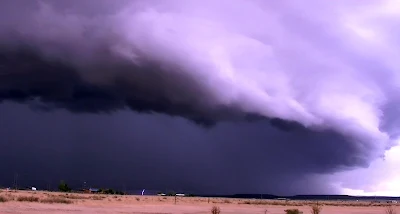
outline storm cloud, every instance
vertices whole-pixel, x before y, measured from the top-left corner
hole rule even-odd
[[[388,30],[399,21],[397,14],[389,11],[387,4],[373,2],[360,4],[355,1],[339,1],[332,5],[313,2],[299,5],[294,1],[277,2],[269,1],[144,1],[29,1],[0,1],[0,103],[0,118],[3,147],[12,152],[4,157],[11,159],[22,157],[32,161],[22,161],[2,167],[3,171],[13,172],[43,164],[43,174],[55,180],[66,176],[78,183],[89,177],[100,185],[127,182],[141,187],[187,189],[203,192],[233,193],[238,192],[267,192],[281,194],[336,192],[327,181],[319,179],[322,175],[367,166],[393,145],[393,141],[397,136],[399,93],[398,52],[389,46],[399,44],[395,39],[398,32]],[[101,178],[94,175],[115,169],[112,176]],[[42,147],[53,148],[51,154],[43,155]],[[55,172],[61,164],[66,171]],[[375,13],[367,13],[373,6]],[[16,153],[22,149],[30,152]],[[313,188],[303,188],[311,183]]]

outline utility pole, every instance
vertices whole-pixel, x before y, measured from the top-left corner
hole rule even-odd
[[[51,179],[49,179],[47,185],[47,190],[50,191],[51,191]]]
[[[15,173],[14,178],[14,186],[15,190],[18,190],[18,173]]]

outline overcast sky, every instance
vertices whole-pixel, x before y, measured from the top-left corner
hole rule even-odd
[[[394,27],[400,24],[400,1],[373,1],[340,0],[331,2],[305,1],[226,0],[216,1],[153,0],[83,0],[79,1],[59,0],[5,0],[0,2],[0,144],[2,153],[0,169],[6,176],[0,178],[0,186],[12,185],[14,174],[18,173],[21,185],[54,186],[62,179],[79,188],[84,181],[96,187],[107,186],[117,188],[191,191],[201,193],[266,193],[286,195],[291,194],[370,194],[400,195],[400,186],[395,184],[400,175],[393,170],[400,161],[398,148],[400,65],[398,61],[400,32]]]

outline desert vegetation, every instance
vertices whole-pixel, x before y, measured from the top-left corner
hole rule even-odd
[[[214,214],[220,214],[221,212],[221,211],[220,207],[216,206],[213,206],[211,210],[211,213]]]
[[[4,196],[0,196],[0,203],[9,201],[9,199],[8,198]]]
[[[70,204],[73,203],[72,201],[62,197],[58,196],[49,196],[45,198],[41,198],[33,196],[19,196],[18,198],[17,196],[17,201],[20,202],[36,202],[47,203],[51,204],[56,203]]]
[[[41,199],[40,202],[43,203],[47,203],[52,204],[56,203],[65,204],[70,204],[74,203],[72,201],[65,198],[59,197],[49,197],[47,198]]]
[[[385,214],[396,214],[396,211],[394,207],[392,206],[388,206],[385,211]]]
[[[29,209],[24,206],[34,209],[44,209],[41,213],[51,213],[51,210],[58,209],[65,210],[58,213],[75,213],[70,210],[77,210],[76,213],[96,213],[89,210],[101,207],[104,213],[142,213],[144,208],[149,213],[218,213],[222,214],[245,213],[300,214],[313,214],[360,213],[383,214],[396,214],[396,210],[400,210],[400,204],[385,202],[355,201],[318,201],[318,204],[314,201],[271,200],[263,199],[210,198],[204,197],[177,197],[159,196],[119,195],[64,192],[24,191],[17,191],[13,190],[0,192],[0,214],[8,211],[3,209],[14,210],[19,213],[18,209]],[[73,204],[73,209],[68,205]]]
[[[125,193],[121,191],[116,190],[109,188],[101,188],[96,192],[99,194],[109,194],[124,195]],[[67,192],[65,193],[72,192],[72,188],[70,188],[68,184],[63,180],[61,180],[58,186],[58,190],[61,192]]]
[[[299,210],[299,209],[295,208],[297,209],[288,209],[284,210],[286,214],[301,214],[304,213]]]
[[[68,199],[90,199],[90,197],[89,196],[85,196],[80,194],[70,194],[66,193],[68,194],[59,194],[58,197]]]
[[[60,180],[60,183],[58,187],[59,191],[64,192],[70,192],[71,190],[71,189],[66,182],[62,180],[61,182]]]
[[[22,202],[37,202],[39,201],[39,197],[31,196],[19,196],[18,198],[17,196],[17,201]]]
[[[322,210],[322,206],[318,203],[317,204],[311,205],[311,214],[320,214]]]

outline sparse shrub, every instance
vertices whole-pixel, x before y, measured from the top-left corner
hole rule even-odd
[[[8,198],[4,196],[0,196],[0,203],[9,201],[9,199]]]
[[[390,206],[386,208],[385,213],[386,214],[396,214],[396,212],[393,206]]]
[[[257,205],[276,205],[285,206],[288,204],[286,203],[279,202],[268,200],[249,200],[247,201],[239,202],[239,204]]]
[[[222,202],[225,203],[232,203],[230,200],[226,199]]]
[[[56,203],[69,204],[73,203],[72,201],[64,198],[58,197],[49,197],[51,198],[46,198],[39,201],[42,203],[47,203],[51,204]]]
[[[311,206],[311,213],[314,214],[320,214],[322,209],[322,206],[318,204],[315,204]]]
[[[288,214],[300,214],[304,213],[302,212],[298,209],[289,209],[285,210],[285,213]]]
[[[21,196],[17,198],[17,201],[22,202],[38,202],[39,200],[39,198],[38,197],[30,196]]]
[[[213,206],[211,210],[211,213],[214,214],[220,214],[221,212],[220,208],[217,206]]]
[[[140,201],[140,198],[138,197],[135,198],[137,199],[135,200]]]
[[[102,200],[106,197],[98,196],[92,196],[91,199],[96,200]]]
[[[70,195],[68,194],[62,195],[64,194],[59,194],[61,195],[57,195],[61,198],[72,199],[88,199],[88,197],[83,196],[79,195],[75,195],[71,194]]]

